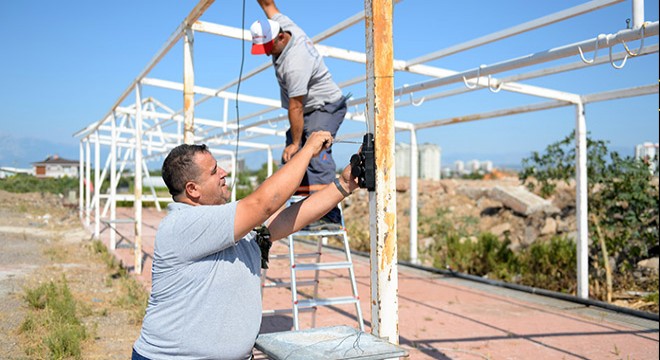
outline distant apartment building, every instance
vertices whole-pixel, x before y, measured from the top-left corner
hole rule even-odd
[[[489,173],[493,171],[493,162],[488,160],[481,162],[480,167],[481,170],[486,173]]]
[[[465,170],[465,164],[463,161],[459,160],[458,160],[454,162],[454,173],[458,175],[460,175],[464,174]]]
[[[441,176],[440,170],[441,168],[441,151],[440,147],[434,144],[426,143],[418,146],[419,166],[419,179],[439,180]]]
[[[426,144],[418,145],[418,173],[420,179],[426,179],[439,180],[441,176],[440,172],[441,166],[441,150],[439,146],[434,144],[424,143]],[[395,146],[395,169],[397,177],[410,177],[410,167],[411,145],[403,143],[397,143]]]
[[[650,170],[653,174],[657,174],[660,167],[659,164],[659,156],[660,152],[658,143],[644,142],[646,143],[640,144],[635,146],[635,158],[642,161],[646,162],[649,166]]]
[[[484,174],[493,172],[494,168],[493,162],[489,160],[484,160],[482,161],[474,159],[467,162],[460,160],[455,161],[453,167],[446,167],[442,169],[442,174],[443,178],[449,178],[454,176],[458,177],[475,173]]]
[[[36,177],[41,178],[55,178],[70,177],[74,178],[78,177],[79,171],[79,162],[74,160],[70,160],[62,158],[57,155],[49,156],[44,160],[40,162],[33,162],[33,172]]]
[[[479,171],[480,167],[480,161],[478,160],[471,160],[467,162],[466,167],[466,171],[469,173],[475,173]]]
[[[410,177],[410,145],[405,143],[395,143],[395,171],[397,177]]]

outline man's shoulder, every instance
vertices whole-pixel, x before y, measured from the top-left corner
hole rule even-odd
[[[303,30],[292,20],[284,14],[280,13],[275,15],[270,19],[279,23],[283,31],[291,32],[293,36],[307,36]]]

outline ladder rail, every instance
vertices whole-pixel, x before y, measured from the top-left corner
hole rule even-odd
[[[317,306],[326,306],[346,304],[354,304],[356,309],[356,316],[360,330],[364,332],[364,321],[359,299],[358,290],[354,267],[349,244],[349,240],[345,226],[341,204],[338,205],[341,216],[341,229],[337,230],[300,231],[289,235],[285,243],[288,247],[288,254],[274,255],[270,256],[271,259],[279,259],[288,257],[289,262],[290,282],[276,282],[266,283],[266,270],[262,270],[262,298],[264,287],[286,287],[290,285],[292,305],[291,309],[262,310],[262,315],[271,315],[285,313],[291,313],[293,317],[293,326],[296,331],[300,330],[299,312],[312,312],[311,325],[313,329],[316,325]],[[333,269],[347,269],[349,274],[352,296],[325,298],[319,298],[320,271]],[[345,261],[331,262],[321,262],[322,248],[328,236],[336,236],[341,238],[343,245]],[[296,254],[295,247],[296,236],[317,237],[317,251],[300,254]],[[314,285],[311,298],[300,299],[298,293],[298,287]],[[314,280],[297,280],[297,271],[310,271],[314,271]],[[297,263],[299,258],[313,258],[313,262]],[[289,205],[301,199],[301,197],[292,197],[289,201]]]

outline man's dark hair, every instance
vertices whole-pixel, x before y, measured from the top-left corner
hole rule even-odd
[[[162,168],[162,177],[168,189],[170,194],[174,197],[184,192],[186,183],[191,180],[195,180],[199,174],[199,170],[194,162],[194,157],[197,153],[204,152],[209,152],[208,148],[205,144],[199,145],[193,145],[183,144],[174,148],[164,160]]]

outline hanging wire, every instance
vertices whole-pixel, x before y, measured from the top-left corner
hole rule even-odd
[[[244,30],[240,33],[242,34],[241,49],[241,59],[239,75],[236,92],[236,97],[235,101],[236,105],[236,135],[235,158],[236,168],[233,169],[231,191],[232,191],[238,180],[237,170],[238,166],[238,155],[240,132],[240,123],[239,102],[238,98],[240,91],[243,70],[244,66],[245,54],[245,32]],[[245,29],[245,0],[243,0],[242,5],[242,16],[241,29]]]

